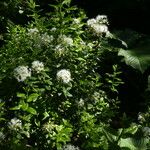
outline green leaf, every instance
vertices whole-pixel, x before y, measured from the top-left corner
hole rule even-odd
[[[64,4],[69,5],[71,2],[71,0],[65,0],[61,3]]]
[[[26,98],[26,95],[23,93],[17,93],[17,97],[22,98]]]
[[[137,150],[137,148],[133,145],[132,138],[127,138],[125,139],[121,138],[118,144],[120,147],[126,147],[130,149],[131,150]]]
[[[19,106],[16,106],[12,108],[9,109],[11,110],[19,110],[21,107],[21,105],[17,105]]]
[[[27,100],[27,102],[33,102],[31,101],[35,102],[37,99],[39,95],[40,94],[35,93],[31,93],[33,94],[30,94]]]
[[[150,67],[150,45],[145,45],[147,46],[141,46],[137,48],[129,50],[126,50],[120,49],[118,53],[119,56],[123,56],[126,64],[133,67],[134,68],[142,72],[143,74],[145,70],[149,68],[147,67]]]
[[[21,103],[20,103],[22,110],[26,111],[28,108],[28,103],[23,102]]]
[[[34,115],[38,114],[37,113],[35,109],[31,107],[28,107],[28,109],[26,111]]]
[[[104,129],[103,128],[103,132],[105,136],[110,143],[115,143],[115,142],[117,138],[118,137],[108,132]]]
[[[48,116],[49,118],[49,116],[48,112],[44,112],[43,114],[44,116],[43,120],[45,120]]]

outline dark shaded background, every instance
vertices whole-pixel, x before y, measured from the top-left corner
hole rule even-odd
[[[88,17],[94,17],[98,14],[105,14],[108,16],[110,24],[110,26],[113,30],[115,28],[119,29],[130,28],[136,31],[147,34],[150,34],[150,0],[73,0],[73,4],[75,4],[82,8],[86,11]]]
[[[146,34],[150,34],[150,0],[72,0],[72,5],[76,5],[79,7],[84,9],[88,17],[94,17],[99,14],[105,14],[108,16],[110,24],[110,28],[113,29],[122,29],[129,28],[138,32],[144,33]],[[0,20],[2,23],[2,17],[8,18],[14,22],[16,23],[20,23],[24,24],[27,19],[25,16],[21,15],[18,14],[18,9],[16,9],[18,3],[22,3],[23,6],[25,4],[27,0],[15,0],[11,2],[11,0],[1,0],[0,3]],[[56,0],[36,0],[37,3],[40,4],[41,9],[48,11],[52,11],[51,10],[48,5],[48,4],[52,4],[56,2]],[[3,26],[0,22],[1,31]]]

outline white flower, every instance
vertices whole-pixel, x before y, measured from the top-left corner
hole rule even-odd
[[[31,28],[33,29],[28,29],[29,34],[35,34],[39,32],[40,31],[36,28]]]
[[[144,134],[144,135],[149,136],[150,136],[150,128],[148,127],[143,127],[142,130]]]
[[[38,61],[33,61],[32,64],[32,69],[38,73],[44,70],[44,64],[41,62],[37,60]]]
[[[13,130],[17,130],[22,128],[22,124],[21,120],[17,119],[18,118],[15,118],[11,119],[11,120],[8,124],[9,128]]]
[[[85,104],[83,99],[81,98],[79,102],[78,101],[78,106],[83,107],[84,105]]]
[[[23,14],[24,11],[20,9],[19,12],[19,14]]]
[[[80,24],[80,19],[74,18],[73,21],[74,24]]]
[[[89,19],[87,22],[88,27],[89,26],[93,26],[92,25],[97,23],[95,19],[93,18],[94,19]]]
[[[55,48],[55,50],[56,54],[61,55],[63,54],[65,50],[63,46],[61,45],[57,45]]]
[[[99,15],[96,17],[96,21],[97,23],[108,24],[108,20],[106,15]]]
[[[51,30],[53,32],[57,30],[54,26]]]
[[[74,146],[70,144],[66,144],[68,145],[64,145],[62,150],[79,150],[79,148]]]
[[[73,41],[72,38],[69,37],[65,37],[64,39],[64,43],[69,45],[72,46],[73,45]]]
[[[70,71],[66,70],[67,69],[63,69],[57,72],[57,79],[61,81],[63,81],[63,83],[69,83],[71,80],[71,75]]]
[[[72,38],[68,37],[65,35],[61,35],[60,34],[59,39],[64,45],[67,45],[72,46],[73,45],[73,41]]]
[[[54,38],[52,35],[50,36],[46,33],[45,33],[41,35],[41,41],[46,44],[52,42]]]
[[[99,35],[103,33],[107,33],[108,31],[108,27],[104,24],[94,24],[92,27],[94,31],[97,35]]]
[[[31,76],[31,70],[27,67],[29,66],[20,66],[14,69],[14,76],[18,81],[18,82],[26,80],[26,78]]]
[[[142,113],[140,111],[138,115],[138,120],[140,123],[145,122],[145,119]]]
[[[104,32],[108,37],[109,33],[108,28],[107,24],[108,24],[107,16],[103,15],[98,15],[95,20],[93,17],[93,19],[89,19],[87,22],[87,24],[94,33],[94,34],[99,35],[103,34]]]

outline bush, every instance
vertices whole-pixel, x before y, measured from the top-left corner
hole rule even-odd
[[[113,117],[117,114],[118,104],[118,87],[122,82],[119,76],[121,73],[118,66],[114,64],[110,67],[112,71],[103,76],[97,71],[104,66],[98,66],[103,58],[104,53],[112,52],[116,53],[117,49],[109,44],[109,39],[114,38],[108,29],[108,24],[107,17],[99,15],[94,19],[89,19],[85,24],[86,16],[82,10],[78,11],[76,7],[70,7],[70,0],[61,1],[56,5],[52,5],[56,11],[49,14],[45,17],[41,17],[36,11],[36,4],[31,0],[29,5],[33,12],[31,16],[34,20],[24,27],[20,25],[8,26],[8,33],[5,37],[5,44],[1,49],[1,53],[0,58],[1,62],[0,67],[0,86],[1,90],[0,101],[0,123],[2,127],[0,130],[0,146],[4,149],[10,149],[14,150],[19,149],[81,149],[109,149],[109,142],[104,133],[104,129],[109,127]]]

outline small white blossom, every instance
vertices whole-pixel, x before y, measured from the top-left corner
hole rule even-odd
[[[44,64],[41,62],[37,60],[38,61],[33,61],[32,64],[32,69],[38,73],[44,70]]]
[[[26,80],[26,78],[31,76],[31,70],[27,67],[29,66],[18,66],[18,67],[14,69],[14,76],[18,81],[18,82]]]
[[[96,35],[99,35],[103,33],[107,33],[108,31],[108,27],[106,25],[102,24],[94,24],[92,27]]]
[[[75,145],[68,144],[66,145],[64,145],[62,150],[79,150],[79,148],[74,146]]]
[[[23,14],[24,11],[20,9],[19,12],[19,14]]]
[[[74,18],[73,21],[74,24],[80,24],[80,19]]]
[[[88,27],[94,32],[94,34],[98,35],[98,36],[104,33],[108,36],[109,36],[108,26],[107,25],[108,23],[107,16],[103,15],[98,15],[95,20],[93,17],[93,19],[89,19],[87,22]]]
[[[41,41],[46,44],[52,42],[54,38],[52,35],[50,36],[46,33],[45,33],[41,35]]]
[[[63,46],[61,45],[57,45],[55,48],[55,53],[59,55],[62,55],[63,54],[65,50]]]
[[[9,128],[13,130],[17,130],[22,128],[22,124],[21,120],[17,119],[18,118],[15,118],[11,119],[11,120],[8,124]]]
[[[138,121],[141,123],[145,122],[145,119],[142,113],[140,112],[139,111],[138,117]]]
[[[57,30],[54,26],[51,30],[53,32]]]
[[[67,69],[63,69],[57,72],[57,79],[61,81],[63,81],[63,83],[69,83],[71,80],[71,75],[70,71],[66,70]]]
[[[61,35],[60,34],[59,39],[64,45],[67,45],[72,46],[73,45],[73,41],[72,38],[68,37],[65,35]]]
[[[85,104],[83,99],[81,98],[79,102],[78,101],[78,106],[83,107],[84,105]]]
[[[149,136],[150,136],[150,128],[148,127],[143,127],[142,130],[144,134],[144,135]]]
[[[89,26],[93,26],[92,25],[97,23],[95,19],[93,18],[94,19],[89,19],[87,22],[88,27]]]
[[[69,45],[72,46],[73,45],[73,41],[72,38],[66,37],[64,39],[64,43]]]
[[[28,29],[29,34],[35,34],[39,32],[40,31],[36,28],[31,28],[33,29]]]
[[[96,18],[96,22],[99,23],[104,24],[108,24],[108,20],[106,15],[98,15]]]

